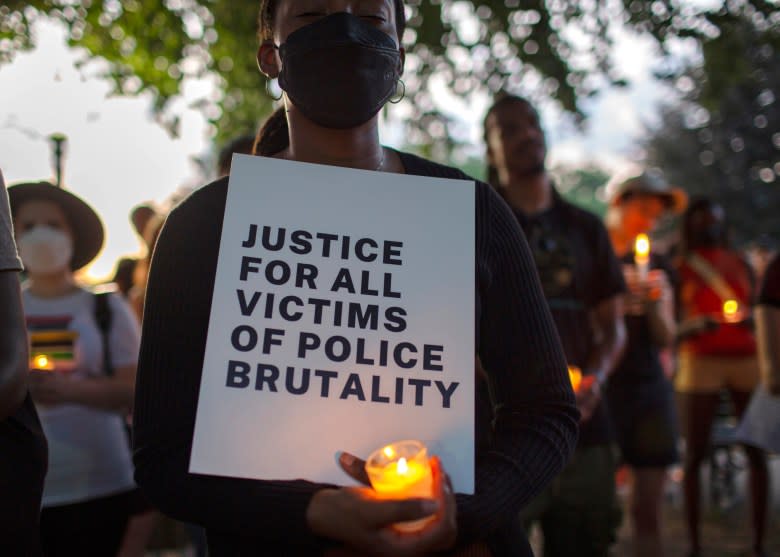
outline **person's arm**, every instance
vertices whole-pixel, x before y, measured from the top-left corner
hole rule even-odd
[[[497,399],[495,423],[490,449],[476,464],[476,489],[474,495],[457,495],[459,545],[482,539],[515,514],[547,485],[565,465],[576,443],[579,419],[560,341],[541,288],[530,250],[515,218],[506,205],[488,185],[477,184],[477,246],[481,312],[479,357],[492,380]]]
[[[13,414],[22,403],[27,392],[28,344],[21,298],[18,273],[21,269],[21,263],[18,257],[13,239],[13,233],[8,198],[2,173],[0,171],[0,421]]]
[[[583,377],[595,379],[583,381],[577,395],[577,402],[583,421],[589,420],[600,404],[604,385],[621,361],[627,340],[627,334],[624,319],[624,300],[626,289],[622,267],[614,252],[606,230],[599,221],[594,220],[591,228],[588,232],[591,237],[592,247],[592,256],[596,258],[593,266],[597,275],[587,282],[587,303],[589,308],[591,330],[594,337],[588,358],[582,367]]]
[[[623,295],[616,295],[599,302],[591,312],[591,321],[596,339],[587,362],[583,369],[584,378],[593,376],[596,380],[584,381],[577,394],[577,403],[583,422],[589,420],[601,402],[605,384],[620,362],[626,344],[627,336],[623,315]]]
[[[686,319],[678,323],[676,330],[676,341],[681,342],[699,335],[716,330],[720,327],[719,322],[711,316],[707,315],[701,315]]]
[[[767,391],[774,396],[780,396],[780,307],[765,305],[758,305],[755,311],[759,361],[761,369],[762,380]]]
[[[777,255],[768,265],[758,297],[758,303],[755,312],[758,352],[764,386],[773,396],[780,396],[780,255]]]
[[[623,299],[620,294],[601,301],[591,311],[591,319],[597,341],[594,345],[589,358],[583,369],[585,375],[595,375],[599,385],[605,384],[620,362],[624,351],[627,337],[626,329],[623,317]]]
[[[17,271],[0,271],[0,336],[0,421],[13,414],[22,403],[27,392],[28,346],[22,306],[18,276]]]
[[[31,371],[30,387],[33,398],[37,402],[51,405],[67,403],[78,404],[100,410],[122,413],[127,413],[131,408],[133,397],[136,369],[134,365],[115,368],[114,376],[108,377],[74,378],[68,375],[58,373]]]
[[[649,295],[646,303],[648,323],[653,343],[659,348],[669,348],[674,344],[676,332],[674,297],[673,291],[666,274],[661,269],[650,273]]]

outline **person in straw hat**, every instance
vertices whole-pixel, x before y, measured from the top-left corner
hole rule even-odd
[[[41,519],[41,541],[46,555],[115,555],[124,531],[128,516],[128,503],[135,489],[129,446],[123,421],[133,399],[136,366],[140,341],[138,324],[126,303],[114,294],[98,296],[77,283],[74,273],[89,264],[99,253],[103,245],[104,231],[100,218],[86,202],[69,192],[45,182],[13,185],[8,190],[17,244],[27,275],[22,291],[26,320],[31,339],[30,389],[49,443],[48,473],[44,486]]]
[[[674,273],[667,259],[652,251],[648,236],[654,232],[660,219],[671,214],[680,214],[685,208],[688,198],[683,191],[670,186],[660,175],[646,171],[613,184],[607,217],[607,225],[613,247],[623,264],[623,271],[628,290],[624,306],[628,340],[624,355],[609,384],[607,395],[623,463],[632,471],[632,496],[630,510],[634,531],[635,555],[663,556],[661,533],[661,507],[667,468],[678,461],[677,446],[677,426],[672,385],[664,370],[662,354],[671,348],[675,339]],[[646,255],[634,253],[642,250],[642,237],[646,238]]]

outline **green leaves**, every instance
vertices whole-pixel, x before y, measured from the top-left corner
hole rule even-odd
[[[723,11],[711,16],[708,21],[718,27],[718,35],[703,43],[701,68],[688,68],[678,82],[683,84],[686,94],[681,105],[669,107],[664,115],[663,123],[647,144],[650,161],[665,170],[669,179],[696,195],[705,195],[719,200],[726,208],[738,241],[743,242],[764,234],[777,238],[780,234],[780,187],[780,111],[780,42],[780,29],[767,21],[780,19],[776,10],[767,17],[758,9],[743,5],[734,11]]]
[[[663,48],[676,37],[691,37],[704,46],[712,98],[716,100],[730,85],[746,77],[737,57],[706,54],[708,49],[722,53],[742,48],[728,30],[735,17],[762,18],[768,28],[780,22],[780,7],[768,0],[746,0],[707,12],[683,0],[406,0],[408,18],[405,116],[411,124],[410,137],[417,144],[445,144],[459,137],[453,121],[447,119],[432,100],[431,88],[436,80],[469,105],[477,92],[508,90],[536,99],[554,97],[564,109],[578,116],[578,101],[608,86],[626,83],[615,71],[610,60],[612,34],[616,27],[626,26],[653,35]],[[217,74],[222,97],[201,102],[220,140],[256,129],[273,105],[265,91],[266,82],[255,66],[258,1],[209,0],[6,0],[0,8],[0,63],[8,62],[15,52],[35,46],[30,27],[42,13],[68,25],[70,45],[85,49],[87,59],[99,57],[110,63],[103,76],[113,83],[116,94],[154,93],[154,109],[162,115],[171,100],[180,94],[184,78]]]

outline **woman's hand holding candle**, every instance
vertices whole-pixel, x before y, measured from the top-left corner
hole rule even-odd
[[[650,240],[646,234],[639,234],[635,241],[635,253],[634,260],[639,276],[640,282],[645,282],[647,278],[647,274],[649,269],[650,255]]]
[[[601,387],[597,379],[596,375],[592,374],[582,375],[578,388],[575,393],[576,403],[581,415],[580,422],[583,423],[591,419],[602,397]]]
[[[592,374],[588,375],[583,374],[582,370],[577,366],[569,365],[568,370],[569,376],[575,396],[577,405],[581,415],[580,422],[586,422],[591,418],[601,398],[601,389],[596,376]]]
[[[51,370],[47,371],[33,369],[30,371],[29,384],[30,393],[34,401],[41,404],[54,405],[72,402],[74,381],[63,373],[58,373],[56,365]]]
[[[347,488],[322,490],[313,497],[307,512],[307,520],[313,532],[319,535],[340,541],[359,552],[367,555],[408,556],[422,555],[451,548],[454,544],[457,536],[456,503],[451,484],[437,457],[430,458],[433,491],[431,499],[382,499],[371,488]],[[348,474],[361,483],[368,482],[364,461],[344,452],[340,458],[340,464]],[[402,532],[392,525],[422,519],[434,515],[421,529],[413,532]]]

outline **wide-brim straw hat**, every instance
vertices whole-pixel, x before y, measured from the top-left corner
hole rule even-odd
[[[70,266],[73,271],[81,269],[95,259],[102,249],[104,241],[104,228],[100,218],[95,210],[79,197],[67,191],[48,182],[37,182],[16,184],[7,188],[12,214],[16,213],[22,205],[30,201],[48,201],[56,204],[62,209],[71,227],[73,234],[73,254]]]
[[[688,196],[685,191],[680,188],[672,186],[662,177],[648,171],[624,180],[616,185],[611,193],[610,200],[610,205],[617,205],[631,195],[645,195],[654,196],[662,199],[672,213],[678,214],[683,212],[688,204]]]

